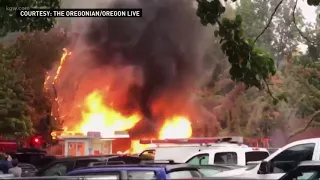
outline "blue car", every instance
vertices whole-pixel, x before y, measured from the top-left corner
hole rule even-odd
[[[179,179],[198,178],[202,178],[206,177],[200,172],[199,167],[193,166],[186,164],[144,164],[130,165],[113,165],[95,166],[74,170],[68,173],[67,176],[84,176],[88,177],[88,176],[92,177],[107,179],[115,179],[119,180],[126,179],[130,180],[131,179],[156,180]]]

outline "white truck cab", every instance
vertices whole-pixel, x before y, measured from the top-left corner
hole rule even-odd
[[[306,139],[293,142],[279,149],[264,160],[258,165],[254,168],[250,170],[244,169],[225,172],[220,173],[215,176],[218,177],[228,177],[232,176],[233,178],[242,179],[270,179],[275,180],[280,178],[286,173],[296,167],[299,163],[303,161],[307,161],[311,160],[318,161],[320,160],[320,138],[313,138],[311,139]]]
[[[264,148],[260,148],[250,147],[243,145],[226,144],[226,146],[225,147],[213,148],[194,153],[194,154],[186,158],[184,162],[189,163],[187,164],[202,165],[222,164],[229,165],[235,165],[244,166],[248,165],[248,162],[254,162],[263,160],[269,156],[269,154],[268,150]]]

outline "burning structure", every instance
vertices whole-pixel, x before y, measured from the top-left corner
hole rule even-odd
[[[188,0],[177,1],[167,0],[118,0],[108,4],[108,8],[143,8],[143,18],[99,18],[81,22],[84,27],[83,31],[78,33],[73,45],[65,48],[60,62],[48,73],[44,89],[54,98],[53,115],[63,122],[63,126],[71,130],[82,132],[98,131],[105,135],[117,131],[128,130],[133,139],[144,137],[161,138],[186,138],[192,136],[192,121],[197,115],[196,104],[193,99],[193,95],[200,85],[199,79],[202,73],[202,61],[207,41],[204,28],[195,14],[194,4]]]

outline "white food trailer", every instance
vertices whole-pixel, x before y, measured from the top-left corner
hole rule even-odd
[[[112,144],[113,140],[121,138],[129,138],[129,134],[127,132],[123,131],[117,131],[113,133],[115,134],[103,137],[100,132],[88,132],[86,135],[81,133],[71,132],[72,131],[68,132],[64,132],[59,136],[57,136],[59,140],[59,144],[61,148],[62,152],[61,155],[66,156],[79,156],[92,155],[107,154],[111,154],[112,152]]]

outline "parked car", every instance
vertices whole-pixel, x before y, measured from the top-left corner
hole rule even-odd
[[[90,176],[105,177],[119,179],[150,179],[165,180],[169,179],[190,178],[203,178],[204,176],[198,169],[197,167],[191,167],[186,164],[178,164],[168,165],[158,164],[154,165],[146,164],[145,165],[139,164],[134,165],[130,164],[124,165],[104,165],[106,166],[101,165],[84,168],[75,170],[68,173],[67,176]]]
[[[18,166],[19,167],[22,169],[22,173],[21,176],[24,177],[28,177],[33,176],[36,172],[37,171],[36,167],[31,164],[25,163],[19,163]]]
[[[33,148],[21,148],[16,151],[18,152],[12,152],[8,153],[13,159],[17,159],[20,163],[26,163],[31,164],[37,168],[42,167],[45,165],[46,165],[52,161],[49,161],[48,157],[52,160],[56,159],[55,158],[51,156],[47,156],[46,153],[46,151],[43,151],[39,149]]]
[[[306,161],[302,162],[295,168],[287,173],[282,177],[278,180],[291,180],[295,179],[300,180],[318,180],[320,177],[320,161]]]
[[[199,165],[189,164],[190,168],[191,167],[199,168],[197,169],[206,177],[214,177],[214,175],[225,171],[228,171],[240,168],[243,168],[243,166],[235,165]],[[176,164],[183,164],[181,163],[176,163],[172,160],[149,160],[147,161],[141,161],[140,165],[141,164],[148,164],[152,165],[159,164],[165,165]]]
[[[111,162],[116,162],[121,161],[125,163],[135,164],[141,162],[141,159],[139,157],[135,157],[124,155],[106,155],[104,156],[85,156],[67,157],[59,158],[55,160],[54,161],[43,168],[38,170],[35,174],[35,176],[63,176],[67,174],[69,172],[75,169],[79,168],[86,167],[92,162],[106,161],[107,160]]]
[[[205,166],[185,164],[174,163],[172,160],[167,163],[163,162],[147,161],[143,161],[139,164],[134,165],[130,164],[125,164],[119,165],[121,162],[117,165],[109,165],[108,162],[99,162],[91,163],[88,168],[83,168],[72,171],[67,175],[74,176],[102,176],[112,177],[122,179],[127,179],[125,178],[134,179],[167,179],[194,178],[198,178],[213,177],[214,174],[233,169],[238,167],[225,166],[217,165],[209,165]]]

